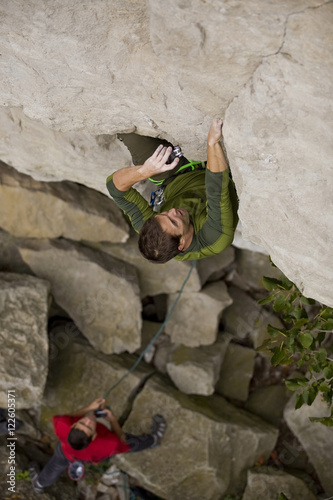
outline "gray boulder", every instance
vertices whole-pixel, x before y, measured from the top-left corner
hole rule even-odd
[[[262,466],[248,471],[247,484],[242,500],[276,500],[281,492],[290,500],[316,500],[316,496],[301,479],[283,471],[268,467]]]
[[[233,343],[229,343],[227,347],[225,355],[223,359],[221,369],[217,381],[216,388],[216,392],[230,398],[245,401],[248,399],[250,382],[253,375],[256,352],[252,349]]]
[[[284,414],[284,418],[287,424],[302,445],[316,471],[320,481],[328,496],[333,495],[333,478],[332,474],[333,444],[333,433],[331,427],[327,427],[320,423],[310,421],[308,417],[324,417],[330,415],[330,411],[326,404],[321,399],[319,395],[311,406],[304,405],[299,409],[295,410],[295,394],[290,400],[285,408]]]
[[[8,390],[14,390],[15,409],[28,408],[39,405],[46,381],[48,369],[48,345],[47,326],[50,286],[47,281],[30,276],[7,273],[0,273],[0,334],[1,338],[0,371],[1,375],[0,390],[0,407],[8,408]]]
[[[217,341],[212,345],[193,348],[181,345],[176,348],[172,353],[166,366],[168,374],[178,389],[186,394],[199,394],[208,396],[213,394],[215,389],[215,385],[219,377],[221,366],[223,362],[231,336],[227,334],[224,334],[219,336]]]
[[[107,354],[126,351],[133,352],[140,346],[141,330],[141,306],[137,276],[135,269],[131,266],[102,252],[97,251],[63,240],[26,240],[20,244],[20,254],[36,275],[50,281],[53,296],[58,304],[67,312],[95,348]]]
[[[242,339],[249,337],[253,343],[255,348],[261,345],[268,336],[267,329],[268,323],[278,328],[284,328],[278,317],[273,314],[266,311],[263,307],[258,305],[256,301],[249,295],[237,287],[231,286],[228,290],[233,302],[223,313],[223,321],[225,330],[229,332],[237,338]]]
[[[249,411],[259,416],[268,422],[278,427],[280,425],[284,410],[285,407],[292,394],[283,383],[283,385],[273,385],[262,387],[251,393],[248,400],[245,405],[245,408]]]
[[[215,342],[217,335],[219,323],[222,313],[232,302],[224,282],[220,281],[205,286],[201,292],[195,293],[184,292],[181,296],[165,328],[165,332],[170,335],[171,341],[175,343],[179,343],[191,347],[196,347],[200,345],[209,345]],[[168,309],[169,311],[177,296],[174,294],[170,294],[168,300]]]
[[[277,437],[277,430],[273,427],[248,413],[233,406],[218,396],[186,396],[175,389],[166,380],[154,375],[147,383],[135,400],[131,414],[124,427],[125,431],[136,433],[147,432],[151,425],[152,415],[160,413],[166,418],[167,429],[160,446],[152,450],[147,450],[139,454],[127,454],[119,455],[113,459],[120,468],[139,480],[142,485],[163,499],[182,500],[186,499],[197,500],[219,500],[227,491],[236,492],[245,487],[246,479],[246,471],[261,455],[267,458],[274,447]]]

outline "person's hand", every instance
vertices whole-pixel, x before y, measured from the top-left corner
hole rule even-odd
[[[106,414],[104,418],[109,421],[111,422],[113,422],[111,421],[115,419],[115,417],[111,410],[107,408],[103,408],[104,413]]]
[[[220,142],[222,138],[222,129],[223,123],[222,119],[216,118],[212,121],[210,128],[207,139],[207,142],[208,146],[214,146],[215,144]]]
[[[105,399],[103,398],[98,398],[93,401],[92,401],[88,407],[88,411],[94,411],[98,409],[103,409],[104,411],[105,405]]]
[[[167,164],[168,159],[172,151],[172,147],[164,147],[161,144],[155,151],[152,156],[147,159],[143,165],[143,169],[149,174],[147,177],[151,177],[154,175],[165,172],[171,170],[178,164],[179,158],[175,158],[175,159],[171,164]]]

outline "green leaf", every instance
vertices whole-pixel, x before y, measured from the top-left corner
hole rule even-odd
[[[282,348],[283,343],[279,349],[278,347],[274,349],[273,350],[274,353],[271,359],[271,363],[274,367],[275,366],[281,363],[282,360],[286,357],[287,357],[287,350],[284,348]]]
[[[330,426],[329,427],[333,426],[333,417],[309,417],[310,421],[313,422],[317,422],[321,423],[326,426]]]
[[[309,379],[305,377],[302,377],[298,378],[287,379],[285,382],[285,383],[288,388],[289,389],[293,391],[298,389],[301,387],[305,387],[309,381]]]
[[[289,290],[294,286],[293,282],[292,282],[284,275],[283,274],[280,278],[282,282],[284,289]]]
[[[284,296],[285,295],[280,295],[274,300],[273,307],[273,308],[275,312],[279,312],[286,308],[286,300]]]
[[[313,299],[304,297],[303,295],[300,299],[301,303],[309,305],[315,305],[316,303],[317,302]]]
[[[325,307],[323,311],[321,313],[321,317],[327,320],[329,319],[333,319],[333,309],[329,307]]]
[[[313,337],[311,333],[312,332],[307,331],[303,333],[301,333],[298,337],[298,339],[304,348],[309,348],[311,345],[313,341]]]
[[[271,302],[274,299],[275,295],[276,294],[272,294],[267,297],[258,301],[257,303],[260,305],[264,305]]]
[[[333,376],[333,363],[330,363],[328,366],[323,369],[323,373],[324,375],[327,379],[331,379]]]
[[[294,328],[299,328],[303,326],[304,325],[309,322],[309,318],[301,318],[297,320],[294,325]]]
[[[329,393],[331,389],[330,387],[326,382],[322,382],[321,384],[320,382],[319,389],[320,391],[328,393],[328,391]]]
[[[324,330],[330,331],[333,330],[333,319],[331,318],[328,319],[328,320],[324,322],[321,326],[321,329]]]
[[[289,500],[284,493],[281,492],[278,496],[278,499],[276,500]]]
[[[295,409],[298,409],[302,407],[305,402],[304,401],[302,394],[297,394],[296,396]]]
[[[326,336],[326,332],[318,332],[316,339],[316,341],[317,341],[319,345],[325,340]]]
[[[284,334],[285,336],[285,330],[283,329],[279,329],[269,324],[267,326],[267,332],[274,337],[275,336],[277,336],[279,334]]]
[[[316,359],[320,362],[325,362],[327,358],[327,352],[325,348],[320,348],[316,354],[315,355]]]
[[[265,276],[262,278],[263,286],[269,291],[271,291],[275,289],[279,286],[281,287],[282,285],[282,281],[279,280],[274,278],[266,277]]]
[[[277,342],[277,340],[275,339],[266,339],[262,344],[255,349],[255,351],[260,352],[267,351],[271,346]]]
[[[315,387],[311,386],[309,387],[303,391],[302,395],[305,403],[310,406],[311,406],[316,397],[318,393],[318,387]]]
[[[295,307],[292,313],[294,317],[298,320],[302,318],[303,319],[309,318],[308,317],[307,313],[304,308],[299,307]]]

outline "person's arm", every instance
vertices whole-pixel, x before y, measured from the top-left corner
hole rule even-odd
[[[120,439],[121,441],[126,443],[126,437],[118,422],[116,418],[110,409],[103,409],[106,414],[105,419],[111,423],[112,427],[112,431],[115,432]]]
[[[228,167],[224,153],[220,142],[222,138],[222,131],[223,121],[220,119],[213,119],[208,135],[207,140],[207,167],[210,171],[215,172],[222,172],[228,170]]]
[[[94,411],[100,408],[104,410],[105,404],[105,399],[101,398],[97,398],[88,405],[77,410],[69,414],[68,415],[68,416],[73,417],[79,417],[83,416],[90,411]]]
[[[127,191],[136,183],[158,174],[171,170],[177,165],[179,159],[177,158],[170,164],[166,163],[172,151],[171,147],[167,148],[160,145],[155,151],[153,155],[147,159],[143,165],[127,167],[116,171],[113,175],[113,182],[116,188],[120,191]]]

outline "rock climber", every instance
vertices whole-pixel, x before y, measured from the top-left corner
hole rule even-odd
[[[233,181],[229,178],[229,168],[221,144],[223,123],[221,119],[213,119],[207,138],[207,165],[203,162],[190,162],[183,156],[172,157],[173,150],[178,150],[166,141],[134,134],[122,134],[118,135],[131,152],[134,166],[120,169],[107,178],[107,187],[114,201],[130,219],[132,225],[139,234],[139,249],[143,256],[152,262],[164,263],[173,258],[182,261],[200,259],[218,254],[232,243],[238,219],[237,213],[238,202]],[[132,186],[136,183],[148,178],[159,186],[157,212]]]
[[[123,432],[116,418],[110,409],[105,407],[105,399],[97,398],[88,405],[68,415],[58,415],[53,417],[53,426],[59,442],[53,455],[40,473],[37,462],[30,463],[29,472],[32,485],[35,492],[42,493],[45,487],[49,486],[55,482],[63,471],[76,464],[91,463],[96,464],[105,460],[116,454],[128,452],[136,452],[158,446],[166,429],[166,422],[160,414],[153,417],[152,430],[150,434],[135,435]],[[111,431],[104,425],[96,421],[97,416],[101,416],[111,424]],[[74,468],[74,474],[79,470]],[[71,478],[78,480],[77,476]]]

